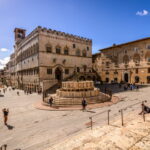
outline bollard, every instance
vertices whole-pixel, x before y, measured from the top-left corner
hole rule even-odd
[[[92,117],[89,117],[91,124],[91,129],[92,131],[93,127]]]
[[[123,116],[123,109],[122,109],[118,111],[122,114],[121,115],[122,127],[124,125]]]
[[[146,103],[147,101],[145,99],[145,101],[142,101],[142,106],[143,118],[144,123],[145,121],[145,117],[144,106],[144,102]]]
[[[45,95],[45,91],[43,91],[42,93],[43,103],[44,101]]]
[[[109,122],[110,118],[109,120],[109,114],[111,110],[108,110],[108,124],[109,126]]]
[[[144,105],[144,101],[142,101],[142,106],[141,104],[142,108],[142,111],[143,113],[142,112],[143,120],[145,123],[145,118]]]
[[[4,144],[4,150],[8,149],[7,148],[7,144]]]

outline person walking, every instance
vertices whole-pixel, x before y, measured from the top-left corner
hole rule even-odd
[[[52,107],[53,101],[53,100],[52,96],[49,100],[50,107]]]
[[[19,96],[19,91],[17,91],[17,95]]]
[[[7,109],[5,108],[1,111],[3,111],[4,120],[4,124],[7,125],[8,116],[9,112],[9,111],[8,107]]]
[[[139,85],[136,86],[137,92],[139,89]]]
[[[86,110],[87,103],[85,99],[83,97],[82,104],[82,109],[83,111]]]

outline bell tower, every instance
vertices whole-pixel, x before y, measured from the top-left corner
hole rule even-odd
[[[26,34],[26,30],[24,29],[19,28],[15,28],[14,32],[15,34],[15,42],[18,42],[25,38]]]

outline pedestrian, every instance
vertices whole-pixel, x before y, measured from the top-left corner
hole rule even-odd
[[[144,114],[149,113],[150,113],[150,107],[146,106],[143,102],[141,105],[142,107],[142,111],[138,114],[141,115],[144,113]]]
[[[119,87],[121,90],[121,83],[119,83]]]
[[[132,91],[134,87],[132,83],[130,86],[130,90]]]
[[[17,95],[19,96],[19,91],[17,91]]]
[[[52,107],[53,101],[53,100],[52,96],[49,100],[50,107]]]
[[[126,86],[124,86],[124,91],[126,91]]]
[[[83,111],[86,110],[87,103],[85,99],[83,97],[82,104]]]
[[[8,107],[7,109],[5,108],[1,111],[3,111],[4,119],[4,124],[7,125],[8,116],[9,112],[9,111]]]
[[[110,89],[109,94],[109,95],[112,99],[112,91]]]

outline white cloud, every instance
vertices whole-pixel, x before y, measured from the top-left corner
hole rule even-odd
[[[0,50],[1,52],[5,52],[9,50],[6,48],[1,48]]]
[[[145,16],[149,14],[150,13],[146,10],[142,10],[144,11],[138,11],[137,10],[136,15],[141,16]]]
[[[2,59],[0,59],[0,69],[3,69],[8,62],[9,62],[10,58],[11,57],[6,57]]]

